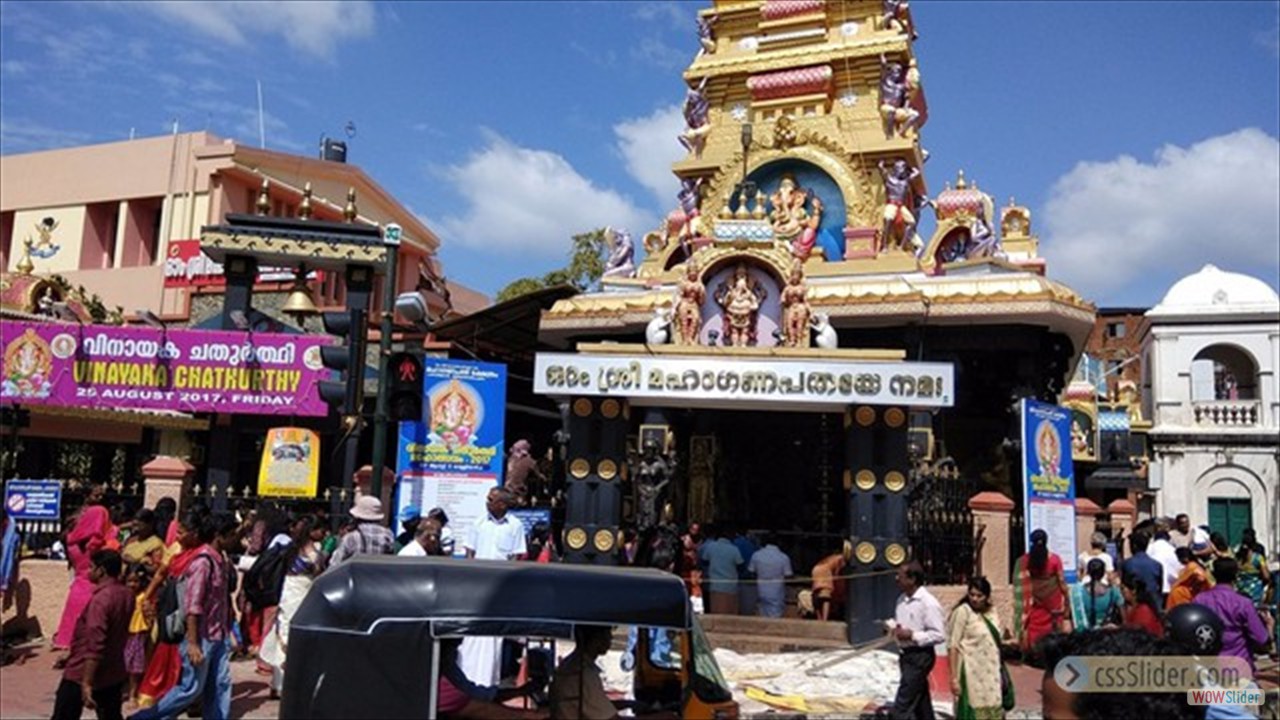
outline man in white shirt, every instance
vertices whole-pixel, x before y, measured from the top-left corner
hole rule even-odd
[[[1162,520],[1156,523],[1154,538],[1150,544],[1147,551],[1148,556],[1158,561],[1163,567],[1161,594],[1166,597],[1182,571],[1182,564],[1177,559],[1176,549],[1170,540],[1169,527],[1166,521]]]
[[[441,556],[445,554],[441,546],[441,525],[436,519],[426,518],[420,521],[416,530],[414,539],[407,544],[397,553],[399,556],[414,557]]]
[[[495,487],[489,491],[486,502],[488,515],[474,524],[464,545],[466,557],[487,560],[522,560],[527,552],[524,526],[520,520],[508,515],[507,511],[511,501],[509,494],[503,488]]]
[[[464,544],[466,557],[484,560],[524,560],[527,550],[523,523],[517,518],[510,516],[507,511],[511,503],[511,495],[500,486],[489,490],[486,503],[488,514],[473,525]],[[497,687],[501,680],[502,638],[473,636],[464,639],[459,647],[458,666],[472,683],[486,687]]]
[[[923,587],[925,575],[920,563],[912,562],[897,568],[896,583],[902,594],[897,600],[892,631],[900,649],[899,661],[901,678],[891,715],[896,720],[931,720],[935,718],[929,688],[929,675],[936,661],[935,647],[945,641],[946,633],[943,612],[936,598]]]

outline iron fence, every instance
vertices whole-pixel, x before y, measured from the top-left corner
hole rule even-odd
[[[918,465],[913,471],[908,497],[907,525],[913,558],[923,566],[928,584],[965,584],[974,573],[975,557],[973,516],[968,504],[969,500],[978,490],[977,479],[964,477],[950,457],[934,463]]]

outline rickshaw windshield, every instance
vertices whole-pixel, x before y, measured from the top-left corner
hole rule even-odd
[[[732,699],[732,693],[717,663],[710,644],[699,623],[695,617],[690,634],[692,649],[692,689],[703,701],[713,703],[726,702]]]

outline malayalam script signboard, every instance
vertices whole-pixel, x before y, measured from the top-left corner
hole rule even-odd
[[[172,288],[222,286],[226,284],[223,265],[213,260],[203,253],[200,239],[170,240],[163,270],[165,287]],[[293,267],[259,267],[256,281],[260,283],[293,281],[295,274]],[[322,279],[322,272],[312,271],[307,274],[308,281]]]
[[[50,521],[56,522],[60,520],[60,508],[62,489],[62,483],[58,480],[22,480],[12,479],[5,484],[5,506],[9,517],[15,520]]]
[[[329,408],[317,394],[315,385],[332,374],[321,365],[319,348],[332,340],[317,336],[68,324],[0,321],[0,349],[3,353],[3,371],[0,377],[0,403],[107,409],[132,409],[302,416],[325,416]]]
[[[506,396],[506,369],[504,365],[426,357],[423,364],[423,418],[417,422],[402,422],[400,426],[397,460],[397,482],[396,517],[406,506],[415,505],[424,512],[435,506],[446,510],[460,552],[473,524],[486,514],[485,501],[488,490],[501,482],[504,459],[504,419]]]
[[[1076,531],[1074,470],[1071,449],[1071,411],[1062,407],[1024,398],[1021,402],[1025,528],[1026,546],[1030,548],[1030,533],[1041,528],[1048,534],[1048,549],[1062,559],[1068,582],[1076,582]]]
[[[610,396],[667,401],[678,399],[742,403],[773,403],[786,402],[810,405],[845,406],[850,404],[903,405],[922,407],[952,407],[955,377],[950,363],[849,361],[820,359],[796,360],[778,358],[726,359],[625,355],[596,356],[539,352],[535,359],[534,392],[555,396]]]

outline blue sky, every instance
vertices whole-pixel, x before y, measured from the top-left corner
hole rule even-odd
[[[366,3],[18,2],[0,1],[0,152],[6,154],[167,133],[176,119],[181,130],[203,130],[257,144],[256,80],[264,85],[268,147],[311,155],[321,133],[340,137],[348,120],[357,128],[348,156],[428,222],[446,241],[442,256],[449,276],[490,294],[515,277],[543,272],[563,262],[569,234],[605,224],[629,227],[637,239],[674,205],[675,183],[666,168],[678,157],[680,73],[696,51],[693,15],[704,3],[644,2]],[[1208,262],[1279,283],[1280,241],[1280,2],[935,2],[916,0],[912,5],[921,36],[916,46],[931,113],[922,140],[933,155],[925,170],[934,194],[962,168],[1001,204],[1011,195],[1030,207],[1051,274],[1102,305],[1153,305],[1174,280]]]

